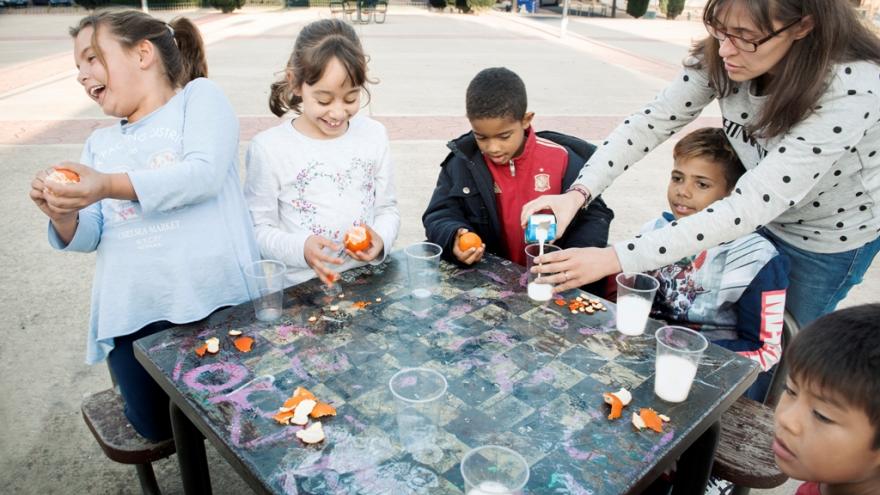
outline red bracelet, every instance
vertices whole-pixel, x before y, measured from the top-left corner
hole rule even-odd
[[[575,191],[579,193],[584,196],[583,208],[587,208],[591,199],[591,195],[586,188],[578,184],[574,184],[565,192]]]

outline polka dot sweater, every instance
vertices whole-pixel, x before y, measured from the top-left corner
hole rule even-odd
[[[752,82],[740,83],[729,96],[719,100],[725,132],[747,171],[738,182],[732,194],[699,212],[660,229],[613,245],[624,271],[645,271],[667,265],[712,246],[736,239],[764,226],[787,242],[799,248],[818,253],[835,253],[855,249],[877,238],[880,231],[880,95],[880,67],[868,62],[851,62],[835,67],[828,89],[811,114],[784,134],[768,139],[748,134],[746,125],[754,122],[767,97],[755,96]],[[586,164],[577,181],[597,196],[620,174],[636,163],[651,150],[695,118],[716,97],[704,70],[685,68],[684,72],[649,105],[629,117],[617,127]]]

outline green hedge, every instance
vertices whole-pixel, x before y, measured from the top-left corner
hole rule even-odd
[[[647,11],[648,5],[650,0],[629,0],[627,3],[626,12],[633,17],[638,18],[643,16]]]
[[[685,5],[685,0],[668,0],[667,13],[667,19],[674,19],[683,12]]]

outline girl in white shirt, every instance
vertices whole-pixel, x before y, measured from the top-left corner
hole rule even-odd
[[[349,25],[336,19],[324,19],[309,24],[299,33],[282,79],[272,84],[269,104],[271,111],[280,117],[291,111],[298,115],[255,136],[248,149],[245,194],[254,223],[256,237],[263,257],[283,261],[289,268],[288,283],[296,284],[316,276],[331,287],[341,271],[369,262],[378,263],[384,260],[398,233],[400,220],[393,184],[389,141],[384,126],[368,117],[356,115],[361,107],[361,94],[366,93],[367,73],[366,57],[354,29]],[[370,235],[370,246],[358,252],[343,248],[343,237],[353,226],[363,226]]]

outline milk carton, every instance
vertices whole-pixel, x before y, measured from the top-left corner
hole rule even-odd
[[[525,231],[525,243],[540,243],[553,241],[556,237],[556,220],[554,214],[534,214],[529,217]]]

